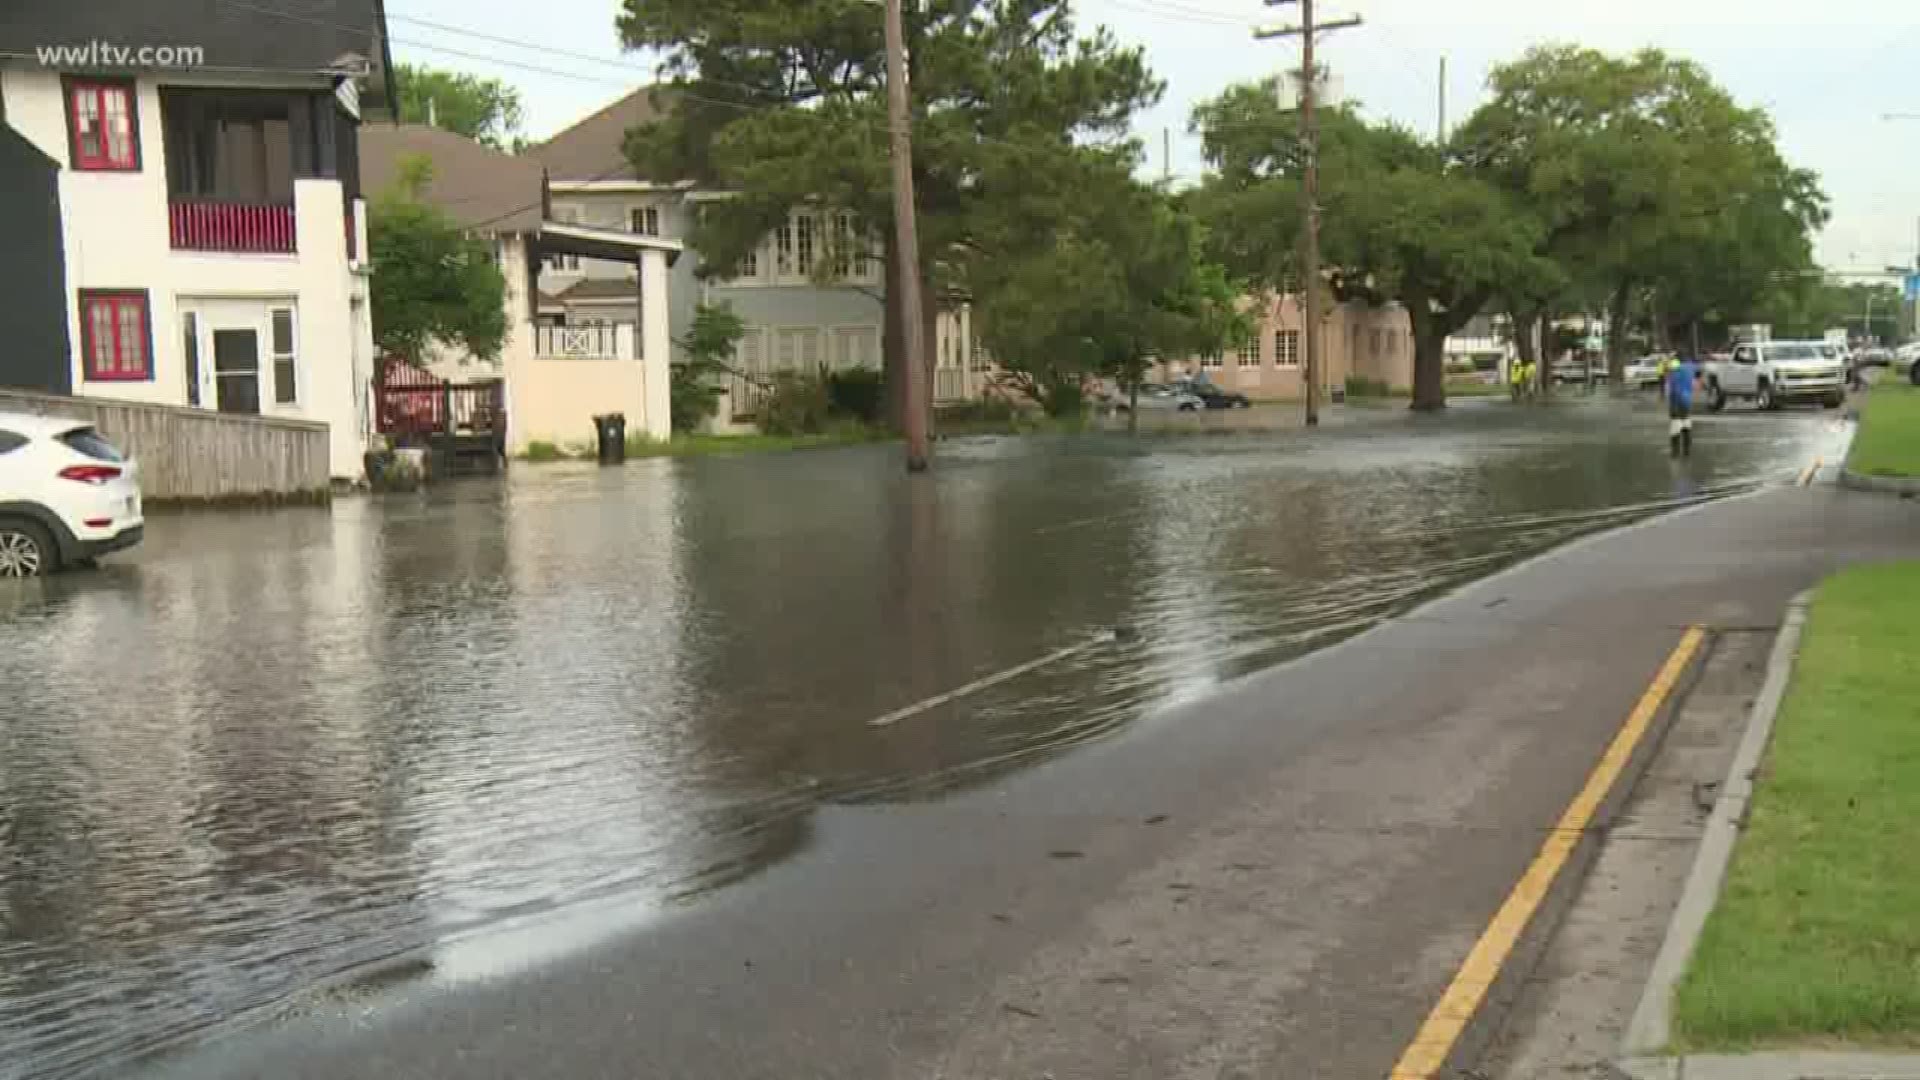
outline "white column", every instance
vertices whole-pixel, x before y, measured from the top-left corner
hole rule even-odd
[[[648,248],[642,252],[640,264],[641,286],[641,338],[639,342],[644,384],[645,405],[644,430],[652,438],[664,440],[671,436],[670,364],[672,355],[669,319],[669,271],[665,252]]]

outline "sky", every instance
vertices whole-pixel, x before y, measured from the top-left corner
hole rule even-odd
[[[1448,121],[1458,124],[1482,98],[1489,69],[1538,43],[1576,43],[1619,53],[1650,45],[1699,62],[1743,104],[1763,107],[1773,116],[1787,159],[1821,174],[1833,217],[1818,242],[1817,257],[1830,270],[1858,272],[1914,263],[1920,249],[1920,120],[1887,119],[1889,113],[1920,115],[1920,7],[1911,0],[1824,0],[1817,4],[1776,0],[1615,0],[1573,8],[1553,0],[1319,0],[1320,19],[1360,15],[1364,25],[1324,36],[1321,50],[1346,96],[1369,113],[1431,132],[1439,124],[1440,61],[1445,58]],[[621,52],[613,25],[619,0],[386,0],[396,58],[502,78],[522,91],[528,135],[543,138],[652,78],[650,58]],[[1293,21],[1296,8],[1263,6],[1260,0],[1076,0],[1075,12],[1083,31],[1103,24],[1124,44],[1143,46],[1150,66],[1168,84],[1163,102],[1139,118],[1137,128],[1159,172],[1163,132],[1171,136],[1170,170],[1182,180],[1196,179],[1203,169],[1198,143],[1186,127],[1193,106],[1227,87],[1300,64],[1296,41],[1254,41],[1252,26]]]

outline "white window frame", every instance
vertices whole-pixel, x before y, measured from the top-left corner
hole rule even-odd
[[[1297,368],[1300,364],[1301,331],[1293,328],[1279,328],[1274,331],[1275,361],[1276,366],[1284,368]]]
[[[846,370],[861,366],[875,371],[881,367],[881,344],[880,327],[874,324],[845,324],[831,327],[828,332],[829,346],[828,363],[833,370]],[[870,347],[870,363],[855,363],[843,345],[854,340],[864,340]]]
[[[1224,352],[1213,352],[1200,355],[1199,363],[1202,370],[1219,370],[1224,368],[1225,364]]]
[[[628,231],[638,235],[654,237],[661,236],[661,212],[658,204],[640,204],[629,207],[628,218]]]
[[[297,306],[291,303],[269,306],[267,313],[266,353],[272,371],[273,405],[299,407],[303,399],[300,389],[299,336],[300,325]],[[286,312],[288,325],[288,349],[283,353],[274,337],[275,317],[282,312]],[[285,363],[289,377],[283,385],[281,366]]]
[[[820,221],[818,216],[810,212],[801,212],[794,215],[793,223],[794,235],[794,256],[795,276],[803,281],[811,280],[820,254],[819,247]]]
[[[783,283],[795,277],[795,234],[793,221],[790,217],[786,222],[776,227],[774,238],[775,260],[772,270],[775,281]]]
[[[1261,366],[1260,344],[1257,336],[1240,343],[1237,348],[1237,367],[1241,369],[1253,369]]]
[[[549,268],[564,272],[578,272],[581,268],[579,256],[571,254],[554,254],[547,257]],[[554,207],[554,221],[564,225],[579,225],[581,221],[581,210],[578,206]]]

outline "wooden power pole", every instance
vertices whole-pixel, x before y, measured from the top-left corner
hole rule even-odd
[[[1318,425],[1321,332],[1320,299],[1322,284],[1320,270],[1318,185],[1319,170],[1316,102],[1320,73],[1316,60],[1316,36],[1321,33],[1361,25],[1359,16],[1327,22],[1315,22],[1315,0],[1264,0],[1269,7],[1298,2],[1303,16],[1299,25],[1255,29],[1256,40],[1298,36],[1301,40],[1303,61],[1300,76],[1300,137],[1304,160],[1303,199],[1302,283],[1304,292],[1305,419],[1308,426]],[[1278,79],[1278,91],[1284,108],[1285,76]]]
[[[916,221],[911,138],[911,117],[902,0],[885,0],[885,35],[894,212],[897,241],[897,283],[901,291],[902,340],[906,354],[903,372],[904,420],[908,472],[926,471],[930,460],[930,396],[925,385],[929,377]]]

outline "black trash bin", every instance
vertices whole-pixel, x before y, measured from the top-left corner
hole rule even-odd
[[[593,416],[597,434],[597,457],[600,464],[613,464],[624,463],[626,456],[625,427],[627,423],[622,413],[613,413]]]

